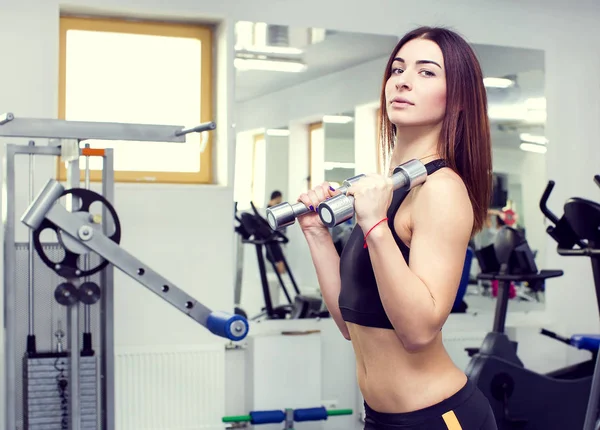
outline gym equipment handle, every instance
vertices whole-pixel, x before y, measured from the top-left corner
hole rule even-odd
[[[585,256],[598,255],[594,251],[588,248],[586,243],[579,238],[574,232],[567,221],[558,218],[547,206],[547,202],[552,191],[555,185],[554,181],[550,180],[547,185],[540,201],[539,205],[541,212],[555,225],[547,227],[546,231],[553,239],[557,241],[559,245],[558,250],[559,255],[568,256],[578,256],[585,255]],[[600,187],[600,175],[595,175],[594,180]],[[572,249],[573,245],[577,245],[582,249]]]
[[[206,320],[206,328],[215,335],[229,339],[233,341],[237,341],[243,339],[248,331],[248,323],[246,319],[240,315],[227,313],[220,311],[211,311]]]
[[[552,191],[555,185],[554,181],[550,180],[548,183],[542,196],[539,205],[540,209],[545,216],[555,224],[559,224],[559,218],[555,214],[551,212],[547,205],[547,202]]]
[[[294,224],[296,218],[310,212],[310,209],[301,202],[291,204],[287,202],[284,202],[266,209],[266,216],[270,227],[274,230],[280,230],[290,225]]]
[[[561,336],[556,333],[546,329],[542,328],[540,331],[540,335],[541,334],[554,339],[562,342],[568,345],[572,346],[571,341],[571,340],[565,337]]]
[[[174,133],[176,136],[180,136],[191,133],[199,133],[207,131],[213,130],[217,127],[216,126],[215,122],[206,122],[191,128],[183,129]]]
[[[280,423],[286,420],[286,411],[282,410],[267,410],[265,411],[251,411],[248,415],[232,416],[226,416],[222,418],[222,422],[248,422],[254,425]],[[314,408],[307,408],[291,410],[293,413],[293,420],[297,422],[326,420],[328,416],[352,415],[353,409],[338,409],[328,410],[324,407],[316,407]]]
[[[0,115],[0,125],[3,125],[13,120],[15,115],[9,112]]]
[[[320,203],[317,209],[322,223],[330,229],[346,221],[354,216],[354,197],[343,193]],[[419,160],[413,159],[396,167],[392,176],[393,190],[404,189],[409,190],[418,185],[424,183],[427,177],[427,170],[423,163]],[[348,187],[352,185],[352,183],[348,183]]]

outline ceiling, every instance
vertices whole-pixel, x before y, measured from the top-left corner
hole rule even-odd
[[[291,73],[256,70],[236,70],[236,101],[240,102],[296,85],[362,63],[388,55],[399,40],[394,36],[386,36],[357,33],[327,31],[325,39],[317,43],[310,44],[298,43],[294,45],[304,50],[302,60],[307,66],[306,71],[299,73]]]

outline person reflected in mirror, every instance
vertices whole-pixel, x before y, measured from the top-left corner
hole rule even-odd
[[[279,243],[270,243],[266,245],[266,256],[269,261],[275,264],[276,269],[279,274],[285,274],[286,270],[285,265],[283,259],[283,251]],[[282,192],[278,190],[274,190],[270,195],[270,199],[267,204],[267,208],[280,204],[283,200]],[[282,229],[281,233],[285,233],[285,229]]]
[[[476,385],[453,361],[442,340],[442,329],[450,313],[457,294],[469,241],[482,228],[486,218],[492,189],[491,143],[486,94],[481,67],[471,46],[456,32],[442,27],[420,27],[403,36],[392,52],[385,68],[380,97],[380,129],[382,155],[391,168],[412,160],[420,160],[428,170],[427,181],[409,190],[393,190],[391,175],[368,174],[350,186],[346,194],[353,195],[356,223],[340,257],[328,231],[315,211],[297,219],[308,245],[322,294],[328,309],[343,336],[351,342],[355,352],[358,382],[364,401],[366,430],[429,429],[495,430],[497,426],[490,403]],[[339,193],[327,181],[298,196],[298,200],[314,211],[322,201]]]
[[[278,205],[278,204],[282,203],[283,200],[281,191],[277,190],[274,190],[271,194],[269,202],[267,204],[267,208]]]

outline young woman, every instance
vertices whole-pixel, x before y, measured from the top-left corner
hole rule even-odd
[[[348,193],[354,196],[357,224],[341,255],[337,254],[328,232],[315,213],[300,217],[299,222],[308,244],[325,302],[342,335],[352,342],[356,357],[358,382],[365,401],[366,429],[479,429],[496,429],[495,419],[487,399],[453,362],[443,346],[441,329],[449,314],[457,292],[469,239],[481,229],[486,216],[491,189],[491,147],[486,95],[481,68],[472,49],[464,39],[449,29],[424,27],[416,29],[403,37],[392,53],[385,70],[381,99],[381,121],[382,149],[390,165],[389,175],[369,175],[352,185]],[[429,174],[425,183],[408,192],[394,191],[389,177],[395,167],[411,159],[419,159],[427,166]],[[313,209],[322,201],[337,194],[327,182],[301,195],[298,200]]]

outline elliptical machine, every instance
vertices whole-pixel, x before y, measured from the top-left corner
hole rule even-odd
[[[506,226],[501,229],[494,244],[479,251],[478,257],[483,266],[479,279],[498,280],[499,284],[493,331],[487,334],[479,350],[473,356],[465,372],[488,399],[495,415],[498,429],[583,429],[589,399],[590,404],[597,406],[600,393],[600,375],[595,391],[590,394],[597,358],[600,335],[575,335],[570,338],[564,338],[542,328],[541,333],[576,348],[590,351],[593,356],[590,360],[542,374],[526,369],[517,354],[517,343],[510,340],[504,332],[510,282],[530,282],[536,288],[547,279],[562,276],[562,270],[546,270],[538,271],[531,250],[522,235],[515,229]],[[593,242],[599,240],[600,208],[598,204],[580,199],[569,199],[565,205],[563,218],[559,219],[547,209],[546,202],[555,183],[550,182],[540,201],[540,209],[555,225],[547,228],[547,233],[558,242],[558,252],[562,255],[592,255],[595,251]],[[600,308],[600,266],[592,256],[596,294]]]

